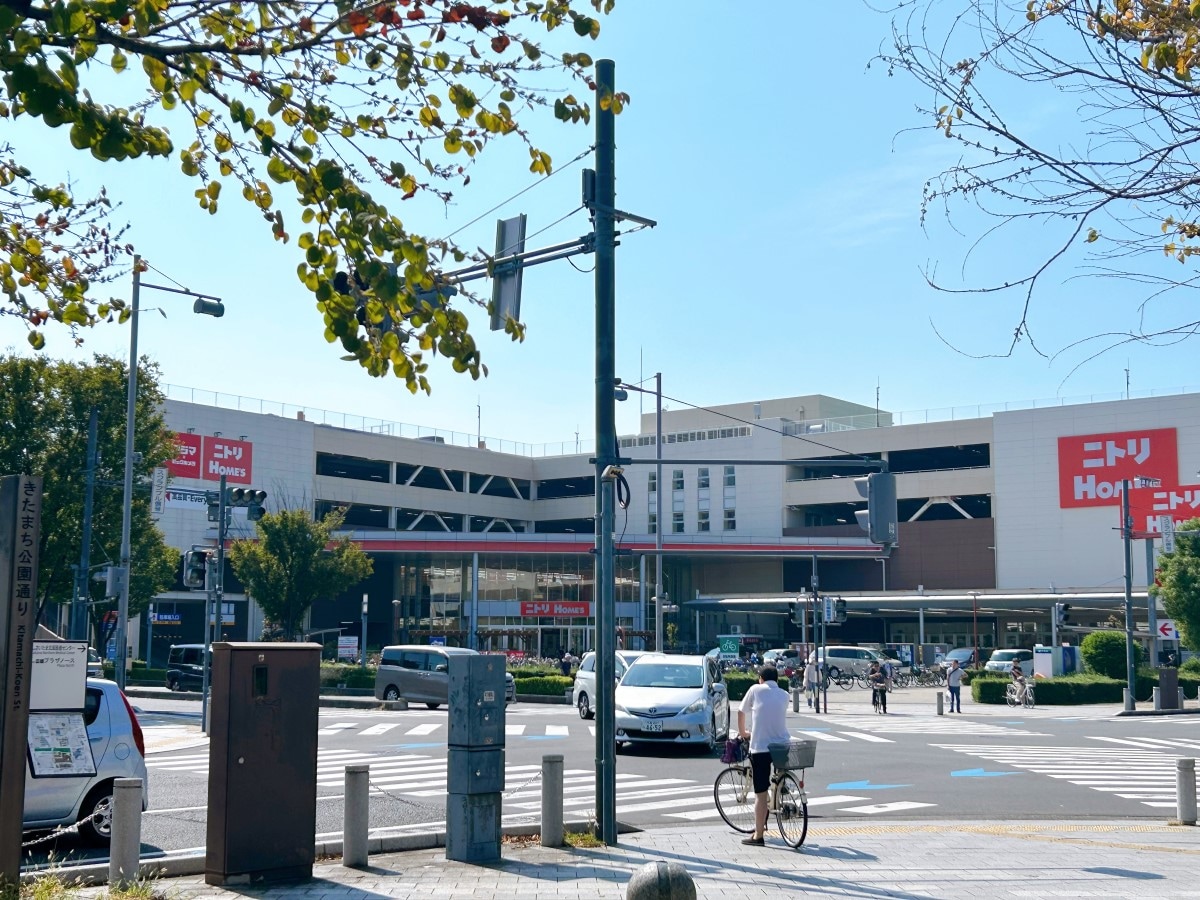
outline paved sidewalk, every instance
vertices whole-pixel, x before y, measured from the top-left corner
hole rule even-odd
[[[371,855],[368,869],[348,869],[333,861],[318,862],[312,881],[277,885],[233,885],[228,890],[207,885],[201,875],[161,879],[158,887],[173,900],[236,900],[240,897],[299,898],[306,900],[364,900],[369,897],[410,898],[504,898],[508,900],[598,900],[624,898],[631,874],[641,866],[659,861],[680,863],[694,879],[699,899],[728,900],[732,897],[949,898],[956,900],[998,900],[1002,898],[1200,898],[1200,834],[1196,829],[1158,824],[1111,822],[1043,822],[1002,825],[926,823],[814,825],[802,850],[794,851],[769,836],[766,848],[745,847],[728,828],[714,826],[658,829],[622,836],[618,846],[584,849],[505,845],[500,862],[473,864],[446,861],[442,848]],[[81,893],[99,897],[104,888],[88,888]]]

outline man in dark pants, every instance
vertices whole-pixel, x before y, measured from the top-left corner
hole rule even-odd
[[[958,659],[952,659],[950,668],[947,672],[946,677],[950,700],[949,706],[950,706],[949,712],[956,712],[961,713],[961,686],[963,673],[959,666]]]
[[[887,678],[877,663],[872,663],[868,677],[873,693],[873,706],[877,714],[887,714]]]

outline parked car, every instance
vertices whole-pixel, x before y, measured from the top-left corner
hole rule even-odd
[[[595,687],[595,652],[587,652],[581,659],[575,675],[572,690],[572,701],[579,713],[580,718],[587,720],[594,718],[595,712],[595,702],[597,695]],[[614,665],[615,679],[618,683],[633,660],[643,655],[643,651],[622,651],[616,651]]]
[[[635,742],[701,744],[712,750],[718,741],[728,739],[730,723],[730,708],[727,689],[716,660],[706,656],[681,656],[645,653],[634,660],[616,687],[615,700],[616,747]]]
[[[169,648],[165,679],[166,686],[172,691],[199,691],[203,689],[204,670],[202,661],[205,653],[205,644],[175,644]]]
[[[960,668],[974,668],[979,666],[974,662],[975,654],[973,648],[957,648],[949,651],[943,657],[943,666],[948,669],[951,660],[957,660],[959,664]],[[980,649],[980,659],[986,661],[989,657],[989,651]]]
[[[986,671],[992,672],[1011,673],[1013,661],[1020,661],[1022,668],[1027,675],[1031,674],[1031,665],[1033,658],[1032,650],[1014,649],[998,649],[992,653],[984,667]]]
[[[115,778],[139,778],[142,782],[142,810],[148,807],[148,784],[143,733],[134,711],[116,683],[104,679],[86,678],[84,722],[95,771],[94,775],[59,775],[34,777],[32,763],[27,758],[23,815],[23,829],[28,832],[78,824],[80,836],[89,843],[103,846],[111,840],[114,784]]]
[[[795,648],[778,648],[765,651],[762,656],[762,663],[772,665],[780,669],[786,666],[795,667],[802,663],[802,651]]]
[[[88,677],[103,677],[103,661],[97,652],[92,648],[88,646],[87,653],[86,673]]]
[[[377,699],[392,700],[403,699],[414,702],[424,702],[430,710],[448,702],[449,684],[449,659],[456,655],[479,655],[473,649],[431,645],[395,645],[383,647],[376,675],[374,694]],[[515,698],[515,678],[505,671],[505,701],[512,702]]]
[[[818,662],[826,665],[829,676],[834,678],[838,673],[846,672],[855,675],[865,675],[874,661],[881,664],[889,662],[896,666],[902,665],[898,660],[892,659],[879,651],[869,647],[839,646],[828,646],[818,651]]]

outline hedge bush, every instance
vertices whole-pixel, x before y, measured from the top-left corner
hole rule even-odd
[[[573,684],[573,678],[560,675],[545,675],[521,678],[516,685],[518,695],[553,696],[562,697]]]
[[[1095,673],[1117,679],[1125,679],[1127,662],[1125,633],[1117,631],[1090,632],[1080,643],[1080,654],[1087,668]],[[1141,665],[1144,661],[1144,654],[1140,644],[1134,643],[1135,665]]]
[[[1077,673],[1072,675],[1034,679],[1036,705],[1074,705],[1100,703],[1122,703],[1124,696],[1123,692],[1127,685],[1125,677],[1113,678],[1093,673]],[[980,703],[1003,704],[1009,679],[1005,677],[975,677],[971,686],[973,700]],[[1144,702],[1152,696],[1153,688],[1159,684],[1157,670],[1143,669],[1137,672],[1135,680],[1135,697]],[[1189,696],[1194,696],[1200,684],[1200,676],[1185,673],[1180,675],[1179,682]]]
[[[749,687],[758,682],[758,674],[738,672],[728,672],[723,675],[727,688],[728,696],[731,701],[741,701]],[[780,676],[778,682],[781,688],[789,691],[789,682],[787,676]]]
[[[374,667],[364,667],[351,664],[322,662],[320,666],[320,687],[336,687],[343,684],[348,688],[373,688],[375,683],[376,671]]]
[[[1181,674],[1186,673],[1190,673],[1200,675],[1200,656],[1194,656],[1186,660],[1178,667]]]

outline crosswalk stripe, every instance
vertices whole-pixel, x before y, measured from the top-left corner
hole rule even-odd
[[[822,797],[809,797],[806,804],[810,807],[862,801],[869,798],[853,795],[831,795]]]
[[[510,724],[506,723],[505,728],[505,732],[506,736],[519,736],[523,734],[527,726],[524,724]]]
[[[792,733],[813,737],[818,740],[833,742],[848,742],[847,738],[829,734],[825,732],[805,730],[799,730]]]
[[[564,725],[547,725],[545,731],[546,736],[567,736],[569,732],[568,726]]]
[[[891,739],[872,734],[855,732],[839,732],[848,737],[870,742],[881,743],[895,743]]]
[[[358,723],[351,722],[332,723],[318,730],[318,734],[335,734],[345,730],[357,727]]]
[[[887,812],[894,812],[933,806],[937,804],[912,801],[892,801],[894,802],[867,805],[856,807],[846,807],[841,809],[842,812],[857,812],[872,815]]]
[[[399,723],[381,723],[367,728],[360,732],[361,735],[376,735],[383,734],[392,729],[398,727]]]
[[[423,723],[412,728],[404,733],[409,736],[425,736],[433,733],[442,727],[441,723]]]

